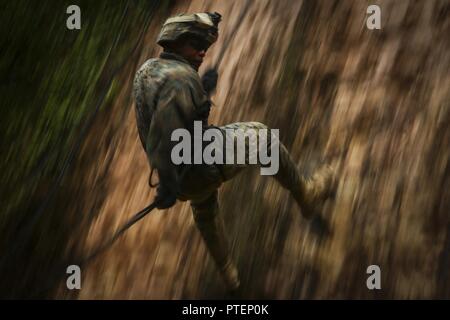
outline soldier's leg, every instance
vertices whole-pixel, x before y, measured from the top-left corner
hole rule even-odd
[[[329,165],[326,165],[320,168],[309,178],[304,177],[299,171],[296,164],[292,159],[288,151],[284,145],[280,142],[279,151],[279,162],[280,160],[279,170],[275,176],[282,186],[288,189],[300,207],[304,217],[310,219],[316,211],[315,208],[318,203],[328,197],[336,187],[335,168]]]
[[[240,285],[239,281],[238,272],[231,258],[225,231],[223,218],[219,211],[219,206],[217,196],[217,190],[204,200],[191,202],[195,223],[211,255],[217,266],[228,289],[232,291],[237,289]]]
[[[335,187],[335,169],[329,166],[325,166],[316,171],[311,178],[307,178],[303,177],[285,146],[281,142],[276,141],[279,146],[279,171],[274,175],[281,185],[290,191],[302,210],[302,214],[309,219],[315,212],[314,208],[316,203],[328,196]],[[260,130],[265,129],[269,135],[271,130],[264,124],[257,122],[241,122],[228,125],[220,128],[222,129],[243,130],[240,132],[246,132],[253,129],[258,135]],[[246,153],[246,164],[225,164],[220,166],[224,176],[227,180],[232,178],[249,166],[248,161],[250,156]],[[267,143],[263,143],[258,139],[257,148],[270,148],[271,142],[270,136],[268,136]],[[245,141],[245,152],[247,153],[252,149],[249,147],[250,139]],[[227,132],[228,139],[231,136],[236,141],[236,133]]]
[[[245,139],[244,144],[245,159],[245,163],[237,163],[237,151],[238,140],[237,136],[242,133],[246,134],[251,131],[258,135],[259,131],[263,129],[268,130],[267,126],[259,122],[236,122],[220,127],[220,129],[224,131],[224,143],[228,140],[233,141],[234,152],[233,159],[233,163],[229,164],[224,164],[216,166],[221,170],[224,180],[229,180],[235,177],[245,169],[253,165],[248,163],[250,157],[249,152],[251,149],[250,145],[254,144],[252,149],[257,151],[258,145],[256,140]],[[225,159],[228,155],[229,149],[226,145],[224,155]],[[254,166],[259,166],[257,162]]]

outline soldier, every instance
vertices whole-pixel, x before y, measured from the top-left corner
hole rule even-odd
[[[177,200],[190,201],[195,222],[211,255],[215,262],[228,289],[232,291],[238,289],[240,285],[237,268],[230,256],[224,229],[223,218],[219,211],[217,190],[223,182],[232,179],[249,165],[226,164],[176,165],[171,161],[171,151],[174,146],[171,135],[175,129],[184,128],[192,131],[194,121],[202,121],[204,129],[209,128],[208,119],[211,103],[209,96],[217,81],[217,72],[213,70],[206,73],[202,80],[197,72],[208,49],[218,38],[218,27],[221,17],[219,13],[199,13],[195,14],[182,14],[168,19],[164,24],[156,42],[164,49],[159,57],[146,61],[137,72],[134,81],[134,96],[136,104],[136,117],[140,138],[147,155],[151,168],[157,171],[159,179],[157,194],[160,209],[171,207]],[[275,176],[282,186],[289,190],[300,207],[304,217],[311,219],[322,200],[329,196],[336,186],[335,171],[331,166],[323,166],[311,178],[305,179],[300,173],[286,148],[279,142],[279,169]],[[269,128],[260,122],[242,122],[228,125],[219,128],[226,136],[225,129],[260,130]]]

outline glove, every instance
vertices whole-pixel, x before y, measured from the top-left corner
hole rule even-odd
[[[218,72],[215,68],[211,68],[204,73],[201,79],[202,84],[204,89],[208,95],[208,96],[212,94],[215,90],[217,85],[218,76]]]
[[[175,204],[177,199],[175,194],[168,188],[163,185],[160,184],[157,189],[157,193],[155,198],[155,202],[157,205],[156,207],[159,209],[167,209],[171,207]]]

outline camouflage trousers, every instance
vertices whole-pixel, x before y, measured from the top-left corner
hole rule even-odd
[[[232,263],[228,247],[228,243],[224,226],[223,216],[220,213],[218,199],[218,189],[222,183],[233,178],[247,168],[255,165],[247,163],[249,156],[247,153],[246,156],[246,164],[220,164],[204,166],[191,166],[188,171],[184,176],[179,200],[190,200],[194,219],[197,227],[201,234],[210,253],[218,267],[222,271],[228,268]],[[279,168],[277,173],[273,176],[284,188],[288,189],[299,204],[302,209],[302,214],[305,205],[307,205],[308,187],[307,181],[303,178],[285,146],[280,141],[279,146]],[[269,130],[267,126],[258,122],[240,122],[227,125],[219,128],[224,131],[224,129],[240,129],[244,131],[251,130],[258,132],[262,129]],[[248,145],[252,142],[246,139],[246,152],[250,150]],[[236,139],[236,136],[232,133],[227,133],[230,138]]]

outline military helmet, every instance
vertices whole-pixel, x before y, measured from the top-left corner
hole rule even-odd
[[[204,40],[210,46],[218,39],[218,25],[221,20],[221,15],[216,12],[213,13],[180,14],[170,18],[165,21],[156,42],[163,47],[167,44],[176,41],[182,37],[189,35],[196,36]]]

